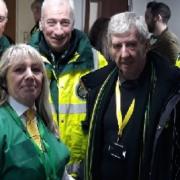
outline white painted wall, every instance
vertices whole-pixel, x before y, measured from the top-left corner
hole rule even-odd
[[[159,2],[162,2],[166,4],[170,7],[172,16],[171,17],[169,21],[169,29],[176,34],[179,38],[180,40],[180,23],[179,25],[180,11],[179,9],[180,5],[180,0],[159,0]],[[133,5],[132,10],[140,15],[144,15],[145,10],[146,6],[146,4],[151,0],[131,0],[133,1]]]
[[[82,30],[84,29],[85,13],[85,4],[86,0],[74,0],[75,8],[75,15],[76,15],[75,19],[76,17],[75,22],[75,28]]]
[[[33,0],[16,0],[16,42],[19,43],[27,42],[31,28],[34,26],[34,21],[33,16],[31,10],[31,4]]]

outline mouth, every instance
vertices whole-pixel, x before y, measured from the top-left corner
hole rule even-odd
[[[35,85],[27,85],[22,88],[26,91],[33,91],[37,88],[36,87]]]
[[[124,61],[126,62],[121,62],[121,66],[128,66],[132,65],[132,62],[128,61]]]
[[[61,42],[66,38],[62,37],[52,37],[52,40],[56,42]]]

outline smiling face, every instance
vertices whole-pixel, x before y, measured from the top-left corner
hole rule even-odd
[[[46,7],[43,9],[42,18],[40,24],[41,29],[44,35],[45,39],[47,43],[53,51],[57,52],[61,52],[68,46],[71,36],[73,28],[73,23],[72,16],[70,10],[70,6],[69,8],[68,4],[62,4],[57,6],[51,4],[50,6]]]
[[[135,28],[131,28],[129,31],[121,34],[117,34],[111,35],[111,53],[112,57],[117,65],[122,74],[125,79],[130,80],[137,79],[143,70],[145,65],[146,59],[146,53],[148,48],[147,46],[147,42],[142,40],[139,38],[137,30]]]
[[[11,96],[21,103],[29,107],[30,107],[34,104],[36,99],[37,99],[40,94],[42,88],[43,76],[43,69],[42,64],[38,63],[40,62],[32,61],[33,60],[29,57],[20,61],[15,61],[9,68],[7,72],[6,79],[8,92],[10,96]]]

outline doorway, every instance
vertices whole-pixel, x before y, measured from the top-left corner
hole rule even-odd
[[[128,10],[128,0],[86,0],[86,11],[84,31],[87,32],[88,32],[91,25],[96,18],[101,17],[110,17],[115,14],[118,13],[123,12]],[[93,15],[94,17],[94,19],[90,19],[92,18]]]

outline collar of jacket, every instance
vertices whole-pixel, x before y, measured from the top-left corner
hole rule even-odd
[[[10,44],[7,38],[3,35],[3,36],[0,37],[0,56],[5,50],[6,49],[10,46]]]
[[[66,48],[67,53],[66,54],[63,58],[62,55],[65,52],[54,55],[56,56],[55,61],[59,61],[57,62],[61,64],[65,64],[70,63],[69,61],[75,64],[84,64],[84,67],[81,66],[80,68],[89,69],[93,68],[94,65],[93,60],[93,56],[92,47],[85,33],[76,29],[74,29],[72,33],[72,37],[70,41],[70,45],[67,50]],[[44,56],[50,61],[51,61],[51,54],[53,53],[47,44],[44,38],[44,36],[42,32],[37,32],[33,34],[29,42],[27,43],[29,44],[35,48]],[[70,60],[74,59],[76,60],[72,61]],[[74,58],[75,56],[79,58]]]
[[[110,62],[107,66],[104,67],[90,73],[89,73],[81,78],[81,80],[86,89],[89,90],[101,85],[102,85],[102,84],[105,80],[111,71],[115,68],[116,68],[116,64],[114,62]],[[96,79],[96,81],[93,80]]]

